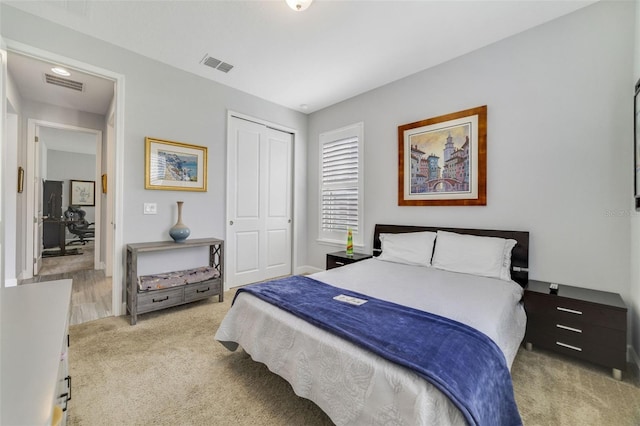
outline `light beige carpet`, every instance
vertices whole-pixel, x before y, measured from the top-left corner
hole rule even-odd
[[[219,304],[215,297],[205,301],[140,316],[137,325],[129,326],[128,317],[108,318],[70,327],[70,373],[73,380],[72,399],[69,404],[69,425],[76,425],[331,425],[329,418],[314,404],[295,395],[286,381],[268,371],[264,365],[254,362],[243,351],[229,352],[213,339],[217,327],[229,307],[233,294],[227,291],[224,303]],[[579,363],[545,352],[520,350],[512,369],[516,399],[525,425],[640,425],[640,389],[634,376],[622,382],[613,381],[606,369]]]

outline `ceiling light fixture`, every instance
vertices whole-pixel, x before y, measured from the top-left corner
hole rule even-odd
[[[296,11],[302,11],[308,8],[311,4],[313,0],[285,0],[288,6],[292,9]]]
[[[60,67],[55,67],[51,68],[51,71],[58,75],[64,76],[67,77],[71,76],[71,73],[65,69]]]

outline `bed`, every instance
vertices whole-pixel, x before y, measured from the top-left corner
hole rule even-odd
[[[231,351],[241,346],[251,357],[288,381],[297,395],[312,400],[338,425],[389,424],[427,425],[500,424],[521,424],[513,396],[509,371],[524,335],[526,318],[522,304],[523,289],[528,279],[528,232],[388,225],[376,225],[373,244],[374,258],[304,277],[293,277],[241,288],[214,337]],[[351,330],[352,313],[366,315],[370,330]],[[349,326],[328,324],[344,312]],[[379,309],[393,311],[389,321]],[[449,328],[432,328],[434,320]],[[410,323],[396,312],[413,317]],[[406,351],[409,361],[396,355]],[[307,298],[296,306],[295,297]],[[273,292],[286,286],[281,296]],[[327,302],[341,296],[343,300]]]

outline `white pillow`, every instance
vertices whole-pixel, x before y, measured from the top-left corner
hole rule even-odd
[[[492,237],[485,237],[459,234],[442,231],[438,231],[432,263],[433,267],[445,270],[502,279],[507,281],[511,280],[510,270],[511,264],[511,254],[513,247],[517,244],[517,240]]]
[[[411,265],[430,266],[434,243],[436,236],[436,232],[413,232],[409,233],[401,233],[397,234],[381,233],[380,236],[382,252],[378,259],[386,261],[408,264]]]

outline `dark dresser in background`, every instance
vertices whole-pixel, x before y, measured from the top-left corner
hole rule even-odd
[[[43,184],[43,201],[42,205],[44,218],[43,223],[43,246],[45,249],[59,247],[64,244],[64,240],[65,228],[63,222],[61,226],[62,210],[62,191],[63,181],[58,181],[46,180]]]

